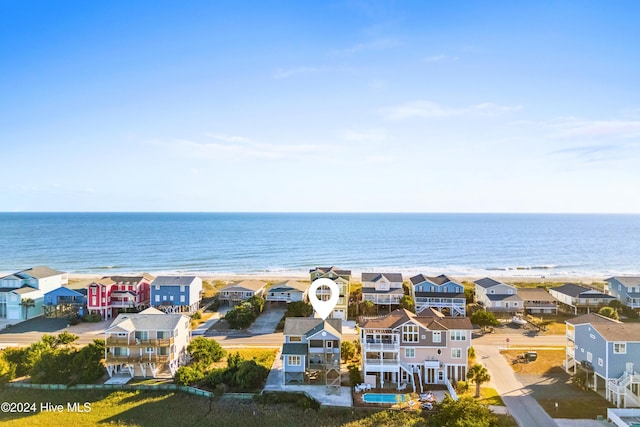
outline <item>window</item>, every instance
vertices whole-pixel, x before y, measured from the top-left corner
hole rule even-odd
[[[489,293],[492,294],[496,293],[495,292],[492,288]]]
[[[466,335],[465,331],[461,330],[452,330],[454,331],[450,331],[451,339],[453,341],[465,341],[466,339]]]
[[[593,358],[592,355],[592,353],[587,351],[587,361],[591,363]]]
[[[152,347],[147,347],[146,346],[145,351],[147,354],[154,353],[154,348]]]
[[[441,331],[435,331],[433,332],[432,333],[432,339],[434,343],[440,343],[441,341]]]
[[[301,342],[301,336],[290,336],[289,338],[289,342]]]
[[[415,358],[415,348],[405,348],[405,357],[408,358]]]
[[[160,302],[160,295],[155,295],[155,302]]]
[[[155,289],[157,292],[160,288],[160,286],[159,285],[155,285]]]
[[[511,289],[509,289],[508,294],[511,295],[515,292]]]
[[[185,302],[185,295],[181,295],[180,298],[180,302],[183,303]]]
[[[167,300],[167,296],[165,295],[163,295],[163,299],[162,297],[163,301],[165,301]]]
[[[301,356],[297,355],[289,355],[288,358],[288,365],[291,366],[300,366],[301,364]]]
[[[614,354],[626,354],[626,343],[614,343]]]
[[[96,305],[97,305],[96,297],[94,296],[92,296],[92,301],[91,305],[95,306]]]
[[[413,343],[418,342],[418,326],[416,325],[404,325],[403,328],[403,341],[405,342],[409,342]]]
[[[458,348],[452,348],[451,351],[451,357],[455,359],[459,359],[462,358],[462,349]]]
[[[180,292],[184,292],[185,291],[185,287],[186,286],[182,285],[180,287]]]
[[[603,367],[603,360],[602,358],[598,358],[598,365],[601,367]]]
[[[172,295],[170,295],[169,299],[170,301],[174,301],[174,296]]]

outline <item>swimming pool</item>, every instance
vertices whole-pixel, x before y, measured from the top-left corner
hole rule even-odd
[[[364,402],[369,403],[385,403],[389,404],[406,402],[410,400],[407,395],[401,394],[391,394],[369,393],[364,393],[363,398]]]

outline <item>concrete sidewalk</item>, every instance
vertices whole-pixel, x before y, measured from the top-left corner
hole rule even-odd
[[[489,371],[491,375],[491,379],[489,385],[494,387],[498,391],[511,415],[521,427],[558,427],[558,425],[542,408],[533,397],[530,396],[530,391],[519,382],[505,358],[500,354],[497,346],[485,345],[474,345],[477,356],[477,361],[485,366]]]

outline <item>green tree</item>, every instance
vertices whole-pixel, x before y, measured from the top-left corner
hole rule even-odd
[[[366,300],[359,304],[359,312],[360,314],[365,316],[372,315],[376,313],[376,308],[375,304],[371,301]]]
[[[607,307],[602,307],[597,313],[601,315],[615,320],[619,320],[619,316],[617,311],[616,309],[612,307],[606,306]]]
[[[202,337],[195,337],[188,346],[187,350],[190,355],[193,362],[207,367],[213,363],[221,360],[225,356],[226,352],[215,340]]]
[[[427,426],[432,427],[498,427],[498,419],[486,406],[479,403],[471,397],[463,397],[456,401],[447,396],[443,401],[438,412],[434,414],[427,419]]]
[[[343,360],[345,363],[349,360],[353,359],[356,353],[356,350],[354,345],[353,342],[349,341],[342,341],[341,346],[341,356]]]
[[[297,302],[292,302],[288,304],[286,314],[285,312],[285,317],[309,317],[313,313],[313,309],[311,305],[303,301],[295,301]]]
[[[475,398],[480,397],[480,388],[481,384],[487,382],[492,378],[485,367],[479,364],[475,364],[470,367],[467,373],[467,379],[474,382],[476,386],[476,393]]]
[[[9,382],[15,378],[16,370],[16,365],[10,362],[4,357],[4,352],[0,356],[0,385]]]
[[[489,326],[497,326],[500,324],[495,315],[491,312],[483,310],[478,310],[471,315],[470,319],[472,323],[477,325],[484,329]]]
[[[255,314],[257,317],[263,311],[265,303],[265,299],[257,295],[253,296],[247,300],[247,303],[249,303]]]
[[[71,364],[71,368],[69,384],[85,384],[92,383],[101,378],[105,373],[105,368],[103,362],[105,347],[105,341],[102,339],[94,339],[94,341],[80,349],[73,357]]]
[[[178,385],[189,386],[196,383],[200,381],[205,377],[205,373],[203,369],[200,365],[189,365],[179,367],[174,376],[174,380]]]
[[[400,301],[399,307],[415,313],[415,306],[412,298],[408,295],[404,295]]]
[[[35,307],[35,301],[31,298],[22,298],[22,299],[19,305],[20,305],[24,308],[25,314],[25,315],[24,319],[27,320],[28,318],[28,312],[29,308],[34,307]]]
[[[470,346],[468,350],[468,359],[470,363],[473,362],[476,358],[476,353],[474,347]]]
[[[237,329],[242,329],[246,328],[252,324],[257,317],[254,310],[252,305],[248,303],[244,303],[237,306],[233,309],[227,312],[225,316],[225,320],[227,320],[232,328]]]
[[[474,302],[475,292],[473,288],[471,288],[465,287],[464,290],[466,301],[467,304],[471,304]]]
[[[258,364],[253,360],[246,361],[243,361],[238,367],[233,377],[234,385],[239,388],[240,391],[248,391],[261,387],[268,374],[268,370],[264,367]]]
[[[72,361],[76,352],[68,348],[59,348],[57,349],[49,349],[41,353],[39,358],[35,361],[29,373],[31,378],[31,382],[42,384],[66,384],[71,377],[71,369]]]
[[[56,337],[54,347],[56,348],[61,345],[66,346],[67,346],[73,343],[80,338],[78,337],[80,336],[65,331],[61,333]]]

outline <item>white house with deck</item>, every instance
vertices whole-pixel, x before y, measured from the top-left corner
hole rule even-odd
[[[370,301],[374,304],[379,306],[384,305],[399,305],[401,300],[404,295],[403,284],[403,278],[401,273],[366,273],[362,272],[362,301]]]
[[[295,280],[289,280],[275,284],[268,289],[266,293],[266,301],[273,302],[284,302],[288,303],[302,301],[306,301],[309,285]]]

